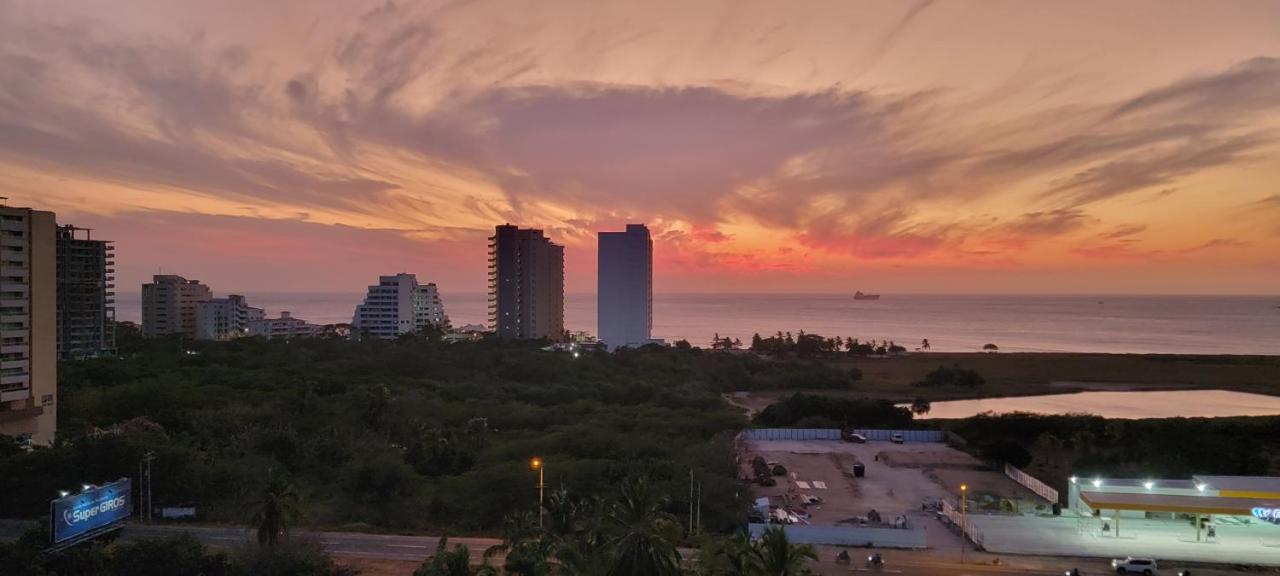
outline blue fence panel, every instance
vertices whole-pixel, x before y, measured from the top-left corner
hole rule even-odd
[[[926,548],[926,532],[920,529],[901,529],[833,526],[782,525],[756,524],[749,524],[749,531],[752,538],[759,539],[767,528],[780,527],[784,529],[790,542],[800,544],[851,546],[870,546],[884,548]]]
[[[854,432],[862,435],[869,440],[880,441],[886,441],[890,440],[894,434],[901,434],[905,442],[921,442],[938,443],[944,441],[944,432],[937,430],[894,430],[872,429],[856,429]]]
[[[763,428],[746,430],[746,438],[750,440],[762,441],[775,440],[840,440],[840,429],[797,429],[775,428]]]

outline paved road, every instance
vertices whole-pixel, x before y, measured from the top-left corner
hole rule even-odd
[[[318,542],[332,554],[339,556],[359,557],[398,560],[421,560],[434,553],[439,537],[366,534],[362,533],[297,531],[292,533],[294,537]],[[250,529],[231,527],[175,526],[145,525],[129,524],[119,537],[123,540],[134,540],[169,537],[187,530],[204,545],[217,548],[229,548],[254,541],[255,535]],[[469,548],[474,562],[479,562],[485,550],[501,541],[497,539],[483,538],[450,538],[450,544],[463,544]],[[34,524],[26,522],[0,521],[0,540],[14,540]]]

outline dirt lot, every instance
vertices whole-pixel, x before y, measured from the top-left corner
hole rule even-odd
[[[980,510],[1000,511],[1002,499],[1014,500],[1004,509],[1031,512],[1038,501],[1037,497],[1000,473],[980,469],[980,463],[968,455],[942,444],[873,442],[856,444],[833,441],[757,441],[748,443],[744,464],[755,454],[787,468],[787,476],[774,476],[778,484],[772,487],[754,486],[756,496],[770,496],[772,505],[783,505],[810,513],[810,524],[830,526],[842,520],[865,516],[873,509],[887,522],[900,515],[910,519],[922,517],[922,505],[944,498],[954,501],[959,497],[959,484],[969,485],[971,503]],[[852,478],[853,462],[862,462],[866,467],[866,477]],[[802,505],[803,494],[822,498],[822,504]],[[813,481],[824,483],[827,489],[817,488]],[[749,476],[749,468],[742,471]]]
[[[942,444],[930,444],[926,443],[897,445],[889,443],[893,448],[881,452],[879,458],[891,466],[902,468],[925,468],[936,469],[940,468],[971,469],[979,468],[983,465],[977,459],[966,453],[951,448]]]

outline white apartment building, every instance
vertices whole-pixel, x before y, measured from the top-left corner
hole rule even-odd
[[[431,283],[420,285],[414,274],[401,273],[391,276],[380,276],[378,285],[370,285],[364,302],[356,307],[352,324],[353,334],[389,339],[417,331],[429,326],[447,327],[449,322],[435,284]]]
[[[302,319],[293,317],[289,311],[283,311],[279,318],[266,318],[250,321],[248,325],[248,334],[268,339],[281,338],[309,337],[318,335],[323,332],[324,327],[319,325],[309,323]]]
[[[0,433],[39,445],[48,445],[53,442],[56,429],[57,364],[56,277],[56,225],[54,213],[0,205]]]
[[[249,323],[262,320],[265,316],[263,309],[249,306],[242,295],[230,295],[225,298],[216,298],[196,303],[196,338],[202,340],[226,340],[245,336],[249,334]]]
[[[178,275],[155,275],[152,283],[142,285],[142,332],[145,337],[154,337],[175,334],[184,334],[189,337],[196,337],[197,303],[212,299],[212,293],[209,287],[196,280],[188,280]]]

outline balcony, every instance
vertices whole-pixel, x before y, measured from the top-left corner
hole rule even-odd
[[[27,327],[30,320],[28,313],[23,313],[12,313],[0,314],[0,324],[20,324]]]
[[[0,376],[0,388],[8,389],[25,388],[30,388],[30,373],[23,373],[25,374],[20,374]]]
[[[0,330],[0,338],[6,339],[9,338],[19,338],[29,342],[30,337],[28,329],[16,329],[14,330]]]
[[[29,226],[25,220],[0,220],[0,230],[17,231],[25,232]]]

